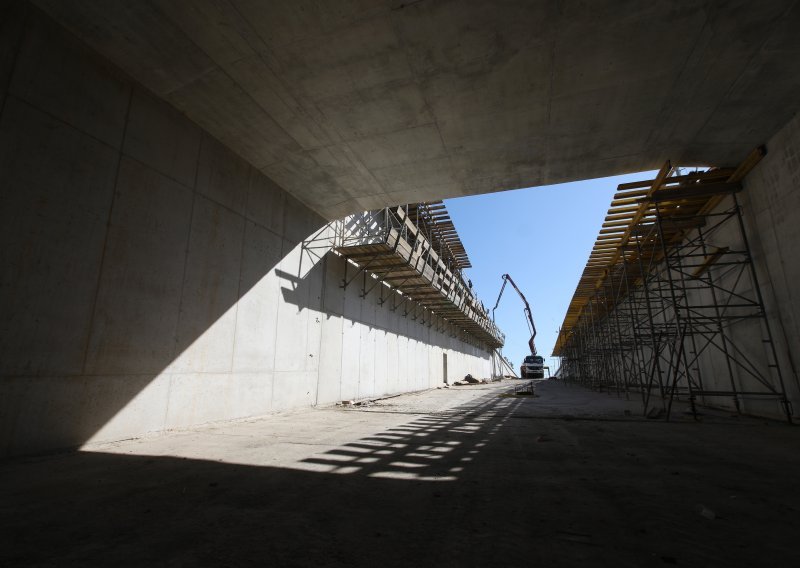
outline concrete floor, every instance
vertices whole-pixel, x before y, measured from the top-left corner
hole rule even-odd
[[[681,416],[673,424],[638,418],[639,404],[550,381],[539,384],[536,398],[504,396],[513,381],[400,396],[363,408],[315,409],[88,448],[81,452],[3,462],[0,466],[0,565],[333,566],[661,566],[792,566],[800,561],[798,542],[800,430],[783,424],[706,412],[699,424]]]

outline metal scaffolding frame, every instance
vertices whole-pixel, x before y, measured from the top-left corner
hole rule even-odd
[[[435,202],[385,208],[354,214],[330,224],[333,249],[348,260],[342,284],[345,288],[361,278],[360,296],[364,298],[377,289],[381,306],[388,301],[390,311],[402,310],[403,315],[447,333],[464,341],[494,349],[503,346],[504,336],[491,319],[485,307],[473,292],[471,284],[464,278],[462,269],[470,266],[469,260],[443,204]]]
[[[698,404],[713,406],[725,397],[739,413],[746,399],[772,399],[778,401],[787,420],[792,422],[793,409],[789,402],[737,195],[741,180],[766,152],[759,147],[737,169],[721,168],[683,174],[667,162],[654,180],[620,185],[565,317],[554,351],[562,360],[562,376],[593,388],[613,390],[627,397],[639,393],[644,415],[662,414],[669,420],[674,400],[686,400],[696,418]]]

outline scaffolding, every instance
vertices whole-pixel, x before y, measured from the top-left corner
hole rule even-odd
[[[759,147],[737,168],[721,168],[684,173],[667,162],[654,180],[619,185],[560,330],[553,354],[562,358],[561,376],[597,389],[609,389],[627,397],[639,393],[644,415],[664,415],[668,421],[675,400],[686,400],[696,419],[698,405],[721,406],[727,401],[740,414],[747,399],[774,400],[790,423],[794,412],[789,402],[737,195],[742,188],[740,182],[766,152]]]
[[[351,262],[345,265],[345,273],[342,284],[345,288],[360,278],[362,298],[378,290],[380,306],[390,300],[390,310],[402,310],[403,314],[430,326],[436,325],[444,332],[449,324],[450,334],[468,342],[470,337],[491,349],[500,348],[504,343],[504,335],[491,320],[485,307],[473,292],[471,283],[463,276],[463,269],[471,266],[468,257],[442,201],[385,208],[354,214],[333,223],[333,249]]]

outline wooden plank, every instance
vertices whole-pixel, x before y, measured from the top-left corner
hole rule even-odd
[[[695,187],[688,187],[680,189],[674,189],[664,190],[648,197],[647,200],[652,203],[661,203],[675,201],[677,202],[689,200],[706,199],[715,195],[735,193],[742,190],[741,184],[737,183],[716,183],[718,184],[699,185]]]
[[[728,183],[736,183],[741,181],[761,160],[767,154],[767,150],[765,146],[761,145],[754,149],[727,179]]]

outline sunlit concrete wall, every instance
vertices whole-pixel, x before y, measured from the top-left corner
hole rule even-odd
[[[0,306],[0,455],[20,454],[137,436],[214,421],[243,418],[298,407],[428,388],[443,382],[443,356],[447,354],[449,379],[490,375],[489,353],[454,336],[452,330],[424,324],[378,303],[378,292],[359,298],[359,286],[340,287],[345,260],[321,250],[310,251],[303,243],[326,222],[179,113],[141,89],[55,25],[23,5],[0,3]]]

